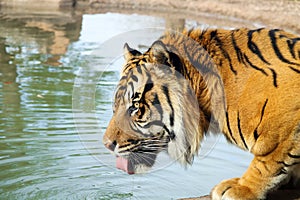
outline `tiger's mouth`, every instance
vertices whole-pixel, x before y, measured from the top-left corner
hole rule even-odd
[[[157,155],[158,154],[152,153],[147,153],[144,152],[140,153],[130,153],[128,156],[124,157],[120,156],[116,156],[116,168],[120,169],[129,174],[145,173],[146,172],[150,170],[153,166],[155,162]]]

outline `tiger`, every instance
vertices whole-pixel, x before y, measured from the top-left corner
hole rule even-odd
[[[158,153],[165,152],[184,166],[192,165],[194,157],[198,154],[204,136],[211,134],[223,134],[228,142],[255,155],[245,173],[240,177],[222,181],[212,189],[210,195],[213,200],[233,200],[240,199],[247,200],[266,199],[270,192],[277,189],[283,185],[291,182],[295,185],[299,185],[300,175],[300,37],[280,29],[272,29],[264,28],[254,29],[242,28],[230,30],[217,28],[198,29],[194,28],[180,32],[167,31],[150,46],[144,53],[132,48],[126,43],[124,47],[124,53],[125,63],[122,69],[120,79],[115,92],[112,117],[103,136],[103,144],[116,155],[117,167],[131,174],[145,172],[154,166]]]

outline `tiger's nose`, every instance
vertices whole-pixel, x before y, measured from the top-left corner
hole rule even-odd
[[[104,136],[103,139],[103,143],[107,149],[112,150],[110,151],[114,151],[117,144],[117,143],[114,139],[114,141],[109,140],[108,138]]]

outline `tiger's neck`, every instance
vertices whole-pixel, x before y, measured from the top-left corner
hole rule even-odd
[[[180,56],[183,63],[181,66],[183,69],[178,70],[189,82],[198,100],[201,117],[201,123],[203,126],[205,132],[220,132],[219,125],[224,119],[225,115],[224,111],[225,106],[225,102],[222,80],[216,65],[214,63],[213,59],[210,58],[208,51],[211,47],[212,31],[193,30],[189,32],[183,32],[183,34],[167,34],[161,39],[165,45],[169,48],[170,51]]]

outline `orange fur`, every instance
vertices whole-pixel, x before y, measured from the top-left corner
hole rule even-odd
[[[123,70],[123,76],[127,77],[126,81],[121,80],[120,86],[130,83],[131,77],[129,70],[144,80],[138,73],[134,71],[137,65],[145,65],[153,70],[149,72],[154,78],[154,85],[163,83],[168,74],[164,71],[157,72],[159,65],[168,65],[172,73],[179,72],[190,85],[181,83],[183,92],[178,90],[175,81],[183,81],[174,76],[165,83],[170,89],[178,92],[170,94],[170,99],[162,98],[164,91],[159,87],[153,87],[148,96],[148,101],[153,102],[153,95],[157,94],[162,106],[169,114],[173,110],[182,112],[182,117],[176,115],[175,120],[180,120],[186,131],[183,138],[176,135],[180,127],[174,128],[177,139],[170,139],[170,132],[166,137],[165,131],[160,132],[165,139],[176,144],[173,148],[182,148],[181,144],[188,148],[184,154],[185,159],[180,162],[191,163],[191,158],[197,151],[204,134],[210,131],[215,133],[222,132],[229,141],[239,147],[250,152],[255,156],[248,169],[242,177],[221,182],[211,192],[213,199],[264,199],[269,191],[278,187],[293,176],[299,179],[300,147],[300,38],[292,34],[279,30],[260,29],[256,30],[241,29],[233,30],[199,30],[185,31],[181,34],[175,33],[168,33],[164,36],[144,54],[139,53],[135,55],[130,54],[133,50],[127,47],[127,62]],[[109,144],[113,141],[121,146],[129,141],[143,139],[128,127],[127,131],[115,131],[116,115],[124,115],[125,108],[121,106],[117,95],[115,99],[117,114],[115,113],[104,137],[104,143]],[[198,112],[199,117],[192,118],[198,113],[184,114],[191,113],[193,109],[186,104],[196,107],[194,103],[182,101],[177,104],[176,95],[181,95],[180,98],[184,98],[188,94],[189,86],[194,92],[199,108]],[[163,117],[162,121],[169,127],[171,121]],[[170,107],[170,103],[174,103],[174,108]],[[129,106],[132,100],[127,100]],[[172,148],[168,148],[169,155]],[[124,120],[120,116],[119,121]]]

